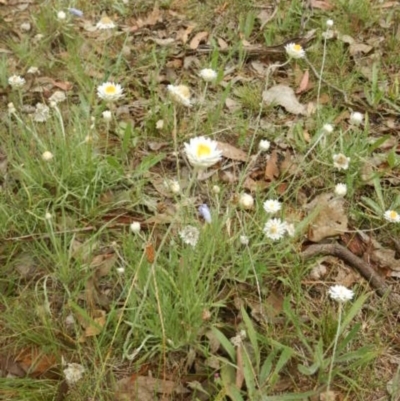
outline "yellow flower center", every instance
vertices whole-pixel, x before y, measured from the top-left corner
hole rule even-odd
[[[272,234],[273,234],[277,233],[278,229],[277,226],[271,226],[270,230]]]
[[[395,211],[391,211],[390,214],[390,218],[392,219],[396,219],[398,215],[399,214]]]
[[[302,46],[298,44],[295,44],[293,47],[293,48],[296,52],[300,52],[302,50]]]
[[[208,145],[204,144],[199,144],[197,148],[197,155],[199,158],[209,156],[211,153],[211,149]]]
[[[100,21],[101,23],[106,24],[111,24],[112,22],[112,21],[109,17],[105,16],[106,17],[102,17]]]
[[[115,86],[113,85],[109,85],[104,88],[106,89],[104,89],[107,94],[115,94],[116,92],[117,91]]]

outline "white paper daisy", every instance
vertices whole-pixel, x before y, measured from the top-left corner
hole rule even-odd
[[[276,200],[271,199],[266,201],[265,201],[263,205],[265,211],[270,214],[274,214],[278,212],[281,208],[282,206],[280,202]]]
[[[8,81],[9,85],[14,89],[18,89],[22,88],[25,84],[25,79],[20,76],[16,75],[14,75],[10,77],[9,76]]]
[[[184,227],[179,233],[180,236],[183,242],[193,247],[195,247],[198,241],[199,237],[199,231],[196,227],[188,225],[189,226]]]
[[[360,125],[363,121],[364,116],[363,115],[362,113],[358,112],[353,112],[350,116],[350,122],[351,124],[356,126]]]
[[[100,30],[105,30],[112,29],[116,27],[115,23],[108,17],[107,16],[103,16],[96,25],[96,28]]]
[[[290,58],[292,58],[297,59],[302,58],[305,56],[305,52],[301,45],[293,43],[290,43],[285,46],[285,48],[286,52]]]
[[[384,217],[387,221],[396,223],[400,222],[400,217],[399,213],[398,213],[394,210],[388,210],[384,212]]]
[[[209,68],[205,68],[200,71],[200,74],[199,74],[202,79],[207,82],[212,82],[216,80],[217,76],[217,72],[214,70]]]
[[[246,193],[242,193],[240,196],[239,201],[240,206],[244,209],[252,209],[254,206],[254,199],[252,195]]]
[[[123,90],[121,86],[121,85],[113,83],[114,82],[106,82],[97,87],[97,93],[98,97],[108,102],[112,102],[117,100],[123,96]]]
[[[191,107],[192,104],[190,98],[190,89],[185,85],[168,85],[167,89],[168,89],[169,92],[171,97],[176,103],[181,104],[187,107]]]
[[[206,168],[211,166],[215,164],[221,160],[222,156],[222,152],[217,149],[217,142],[205,137],[194,137],[189,142],[184,144],[185,152],[189,161],[192,166],[199,168]]]
[[[335,190],[334,191],[337,196],[341,196],[342,197],[346,195],[347,193],[347,185],[343,183],[339,183],[335,186]]]
[[[354,292],[351,290],[341,285],[337,285],[330,287],[330,288],[328,292],[330,297],[334,300],[338,302],[343,303],[351,300],[354,296]]]
[[[349,166],[350,160],[350,158],[345,156],[346,155],[339,153],[341,154],[334,154],[333,157],[334,167],[338,169],[339,170],[347,170]]]
[[[287,228],[286,222],[285,222],[278,218],[274,218],[269,220],[268,220],[264,227],[263,231],[266,236],[271,239],[275,241],[280,239],[285,235]]]

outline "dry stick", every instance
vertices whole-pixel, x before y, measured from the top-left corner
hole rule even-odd
[[[345,247],[336,243],[332,244],[320,244],[312,245],[300,254],[304,260],[319,255],[331,255],[339,258],[356,269],[370,284],[376,291],[379,296],[383,296],[390,291],[390,287],[385,283],[384,279],[379,276],[370,265],[355,255]],[[390,299],[397,304],[400,304],[400,296],[392,293]]]

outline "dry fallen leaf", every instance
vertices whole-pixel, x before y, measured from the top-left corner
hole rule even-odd
[[[247,153],[242,150],[235,147],[234,146],[227,143],[217,141],[218,147],[217,145],[218,149],[222,152],[223,157],[233,160],[246,162],[248,159]]]
[[[325,0],[311,0],[310,4],[312,8],[324,10],[328,11],[333,9],[333,6],[329,1]]]
[[[134,375],[122,379],[117,382],[116,395],[115,401],[153,401],[157,400],[156,394],[168,395],[177,394],[184,394],[190,392],[188,390],[178,383],[173,381],[154,378],[150,376],[139,376]]]
[[[342,234],[348,230],[348,221],[347,214],[344,207],[345,199],[337,197],[331,193],[323,193],[315,198],[308,204],[305,207],[312,219],[308,232],[308,239],[313,242],[318,242],[326,238]]]
[[[192,39],[190,42],[189,47],[194,50],[198,48],[198,47],[201,42],[206,40],[208,36],[208,32],[204,31],[197,33]]]
[[[155,250],[153,244],[150,242],[148,242],[145,247],[145,250],[146,258],[149,263],[153,263],[155,259]]]
[[[55,368],[57,365],[57,359],[54,355],[50,354],[46,354],[38,348],[34,347],[32,348],[27,348],[21,351],[15,359],[15,362],[29,375],[33,377],[37,377],[41,376],[50,370]]]
[[[275,181],[279,174],[280,173],[278,165],[278,153],[275,149],[269,157],[269,158],[266,164],[265,171],[265,179],[269,181]]]
[[[268,105],[278,105],[282,107],[290,113],[295,114],[307,115],[307,107],[299,102],[296,97],[293,89],[285,85],[278,84],[274,86],[267,90],[262,93],[263,101]]]
[[[296,91],[296,94],[299,94],[304,92],[308,89],[309,85],[309,70],[306,70],[303,75],[300,82],[299,86]]]

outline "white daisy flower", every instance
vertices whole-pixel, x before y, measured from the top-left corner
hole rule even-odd
[[[100,85],[99,85],[97,89],[97,93],[98,97],[108,102],[112,102],[117,100],[123,96],[123,90],[121,86],[121,85],[113,83],[114,82],[106,82]]]
[[[50,117],[50,108],[46,105],[41,103],[37,103],[36,105],[35,112],[33,116],[34,121],[37,122],[43,122],[47,121]]]
[[[347,185],[343,183],[338,183],[337,185],[336,183],[335,189],[334,191],[337,196],[341,196],[342,197],[346,195],[347,193]]]
[[[215,194],[219,194],[221,191],[221,189],[218,185],[214,185],[212,189],[213,193]]]
[[[240,243],[243,245],[247,246],[249,243],[249,237],[245,235],[241,235],[240,238]]]
[[[49,101],[52,102],[56,103],[56,105],[59,103],[63,102],[66,100],[66,96],[64,91],[59,91],[57,90],[50,96]]]
[[[57,14],[57,18],[59,21],[63,21],[65,20],[67,16],[65,12],[63,11],[59,11]]]
[[[341,285],[337,285],[330,287],[330,288],[328,292],[330,297],[334,300],[338,302],[342,303],[346,302],[350,300],[354,297],[354,292],[351,290]]]
[[[199,231],[196,227],[188,225],[189,226],[184,227],[179,233],[179,234],[181,238],[184,243],[193,246],[191,247],[195,247],[198,241],[199,237]]]
[[[263,205],[265,211],[270,214],[274,214],[278,212],[281,208],[282,207],[280,202],[276,200],[271,199],[266,201],[265,201]]]
[[[350,158],[345,156],[346,155],[339,153],[341,154],[335,154],[333,155],[334,167],[338,169],[339,170],[344,169],[342,170],[347,170],[349,166],[350,160]]]
[[[50,152],[49,151],[45,151],[42,155],[42,159],[45,161],[49,161],[53,159],[54,155]]]
[[[207,168],[217,163],[221,160],[222,156],[222,152],[217,149],[217,142],[211,139],[203,137],[195,137],[190,140],[189,143],[185,143],[184,146],[186,155],[191,165],[198,168]]]
[[[254,199],[252,195],[246,193],[242,193],[240,196],[239,201],[240,206],[245,209],[252,209],[254,206]]]
[[[30,66],[27,72],[29,74],[38,74],[40,73],[39,68],[35,66],[31,66],[31,68]]]
[[[190,89],[185,85],[168,85],[168,87],[167,88],[171,96],[171,97],[176,103],[181,104],[187,107],[191,107],[192,104],[190,98]]]
[[[214,81],[217,77],[217,72],[214,70],[209,68],[205,68],[200,71],[200,74],[199,74],[202,79],[207,82],[210,82]]]
[[[104,121],[109,122],[112,120],[112,112],[110,110],[106,110],[102,112],[102,114]]]
[[[396,223],[400,222],[400,216],[396,211],[392,210],[388,210],[384,212],[384,217],[387,221]]]
[[[327,123],[328,124],[324,124],[323,128],[322,126],[322,131],[327,134],[328,134],[332,133],[334,129],[332,125]]]
[[[140,222],[134,222],[130,224],[130,229],[132,233],[137,234],[139,233],[141,229],[141,225]]]
[[[329,28],[333,27],[334,23],[335,22],[331,19],[329,19],[326,21],[326,25],[328,29]]]
[[[363,120],[364,117],[362,113],[358,112],[352,112],[350,116],[350,122],[351,124],[356,126],[360,125],[363,121]]]
[[[305,52],[302,46],[298,44],[292,43],[290,43],[285,46],[285,48],[286,52],[290,58],[292,58],[297,59],[302,58],[305,56]]]
[[[259,147],[258,145],[260,151],[264,152],[269,150],[270,149],[270,145],[271,145],[269,141],[267,140],[260,140],[259,145]]]
[[[290,237],[294,237],[295,233],[295,227],[293,223],[286,223],[286,231],[287,233]]]
[[[181,192],[181,187],[178,181],[176,180],[170,180],[166,182],[167,189],[168,188],[173,194],[177,194]]]
[[[274,218],[269,220],[268,220],[264,227],[263,231],[265,235],[269,238],[273,240],[278,240],[282,238],[284,236],[287,229],[287,223],[278,218]]]
[[[75,363],[68,363],[67,368],[63,370],[65,377],[66,380],[68,384],[73,384],[79,381],[82,377],[85,370],[83,366],[79,364]]]
[[[16,109],[13,103],[11,101],[9,104],[8,102],[7,109],[8,107],[8,112],[9,114],[13,114],[16,113]]]
[[[14,75],[10,77],[9,76],[8,81],[9,85],[14,89],[18,89],[22,88],[25,84],[26,83],[25,79],[20,76],[16,75]]]
[[[103,16],[96,25],[96,28],[99,30],[105,30],[112,29],[116,27],[115,23],[107,16]]]

